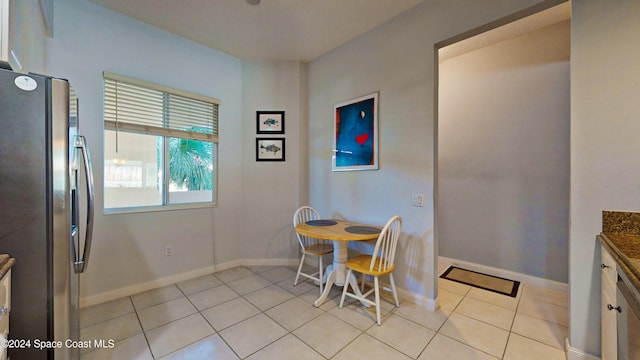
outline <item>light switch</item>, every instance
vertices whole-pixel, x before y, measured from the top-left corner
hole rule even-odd
[[[424,205],[424,198],[422,194],[412,194],[411,201],[411,206],[418,207],[423,207]]]

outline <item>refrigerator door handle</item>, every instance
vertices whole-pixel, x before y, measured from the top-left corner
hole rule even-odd
[[[84,136],[78,135],[75,143],[75,147],[81,150],[86,178],[87,196],[87,217],[85,241],[84,247],[82,253],[82,257],[74,262],[74,269],[76,273],[81,273],[85,271],[88,261],[91,249],[94,217],[94,205],[95,201],[94,196],[94,186],[92,164],[89,150],[87,146]]]

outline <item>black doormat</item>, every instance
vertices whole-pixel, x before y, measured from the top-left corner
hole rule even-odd
[[[519,281],[510,280],[469,270],[459,268],[451,265],[440,277],[449,280],[461,283],[486,290],[494,292],[512,297],[516,297],[520,283]]]

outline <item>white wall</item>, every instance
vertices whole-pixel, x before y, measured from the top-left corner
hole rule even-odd
[[[96,181],[96,202],[95,237],[87,272],[82,278],[82,297],[88,297],[183,273],[212,267],[216,263],[235,260],[242,232],[238,222],[242,217],[242,164],[243,160],[242,87],[242,64],[240,60],[159,30],[83,0],[65,0],[55,2],[55,36],[47,41],[47,72],[52,75],[69,79],[80,97],[80,131],[87,136],[93,158]],[[219,189],[219,206],[215,208],[113,215],[103,215],[102,189],[103,157],[103,70],[129,76],[220,99]],[[173,244],[174,256],[164,257],[165,244]]]
[[[307,122],[305,88],[306,69],[303,63],[292,61],[243,61],[243,121],[245,125],[242,138],[243,158],[242,167],[244,174],[242,186],[243,196],[243,217],[247,222],[242,227],[241,237],[251,246],[239,246],[237,258],[268,259],[293,259],[294,264],[299,253],[297,241],[294,237],[292,222],[293,213],[301,203],[300,192],[306,192],[306,184],[301,180],[300,167],[305,158],[299,149],[305,144],[305,138],[299,135]],[[285,137],[285,162],[256,162],[256,137]],[[256,134],[256,112],[262,110],[285,111],[285,135],[270,135]]]
[[[566,21],[531,32],[446,60],[439,65],[438,166],[438,255],[566,283],[568,279],[569,181],[569,76],[570,22]]]
[[[399,257],[403,265],[398,268],[398,285],[427,297],[435,296],[432,189],[434,176],[433,167],[433,44],[536,3],[537,1],[488,0],[484,2],[439,0],[426,2],[355,40],[308,64],[308,103],[308,149],[300,142],[302,155],[308,150],[309,170],[305,175],[303,164],[291,170],[288,165],[277,167],[309,183],[309,202],[324,214],[341,213],[352,219],[380,224],[397,212],[406,219]],[[82,0],[55,1],[55,37],[47,42],[47,72],[71,79],[81,97],[82,131],[87,135],[100,177],[102,162],[102,70],[107,70],[221,98],[221,177],[218,209],[107,216],[98,211],[95,252],[83,282],[85,296],[185,271],[242,258],[245,248],[263,245],[264,236],[243,241],[239,224],[245,224],[243,186],[260,184],[263,166],[255,164],[253,184],[244,179],[242,167],[254,157],[253,146],[253,106],[242,106],[243,62],[139,23]],[[638,171],[640,159],[639,124],[634,118],[640,111],[637,98],[640,75],[637,71],[639,26],[635,18],[640,11],[640,2],[592,0],[572,2],[571,76],[571,166],[570,303],[570,345],[597,355],[599,351],[599,288],[595,236],[601,229],[601,210],[637,210],[640,206]],[[331,173],[331,139],[334,104],[373,91],[380,91],[380,171]],[[176,247],[174,258],[161,257],[166,238],[185,241],[185,248]],[[296,188],[290,192],[280,189],[271,201],[279,201],[283,193],[304,200],[306,189]],[[409,207],[410,193],[424,193],[425,208]],[[254,105],[293,107],[281,98],[288,90],[280,90],[280,101]],[[287,227],[291,220],[283,217],[270,230]],[[287,76],[296,77],[296,67],[285,63]],[[102,206],[100,185],[98,181],[98,207]]]
[[[299,136],[306,127],[306,67],[299,62],[283,61],[265,62],[243,61],[141,23],[83,0],[66,0],[55,3],[55,37],[48,41],[48,74],[68,78],[76,89],[81,101],[81,132],[87,136],[93,156],[96,180],[97,206],[95,237],[92,257],[83,281],[82,295],[86,303],[93,303],[193,275],[243,263],[264,263],[281,264],[296,263],[299,251],[293,235],[291,216],[307,193],[304,169],[306,150],[300,150],[306,136]],[[220,99],[220,136],[218,166],[218,206],[214,208],[112,215],[103,214],[102,183],[104,143],[102,108],[102,71],[108,71]],[[285,110],[286,162],[255,162],[256,110]],[[173,245],[174,256],[164,257],[164,249],[167,244]]]
[[[338,213],[350,219],[383,225],[391,216],[398,214],[404,218],[403,232],[398,251],[398,264],[395,277],[399,287],[410,291],[427,302],[436,295],[433,192],[434,176],[434,44],[450,37],[522,9],[537,1],[485,1],[481,2],[440,0],[425,2],[356,39],[309,63],[309,174],[310,204],[326,217]],[[380,171],[332,172],[331,165],[334,104],[369,93],[379,91],[379,129]],[[424,194],[425,207],[410,207],[410,200],[413,193]]]
[[[620,1],[590,0],[572,2],[571,81],[571,220],[570,243],[570,345],[596,355],[600,354],[600,303],[599,252],[595,237],[602,229],[602,210],[636,211],[640,210],[640,102],[638,98],[640,91],[640,48],[637,40],[640,36],[640,24],[637,19],[640,12],[640,1]]]
[[[23,0],[19,1],[10,1],[10,8],[11,17],[10,26],[11,38],[10,41],[11,51],[14,51],[20,63],[15,62],[13,56],[9,56],[9,61],[14,70],[22,72],[46,73],[46,59],[45,44],[47,36],[47,32],[39,0]]]

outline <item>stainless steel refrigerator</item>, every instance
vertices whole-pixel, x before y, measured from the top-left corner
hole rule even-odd
[[[7,349],[11,360],[32,359],[79,359],[79,349],[75,349],[71,341],[79,339],[79,277],[86,267],[90,250],[93,224],[93,181],[90,158],[84,138],[78,134],[78,101],[68,81],[34,74],[21,74],[0,68],[0,253],[8,253],[17,260],[12,270],[11,307],[9,321],[9,339],[27,340],[30,345],[20,349]],[[42,349],[38,349],[45,341],[51,341]]]

